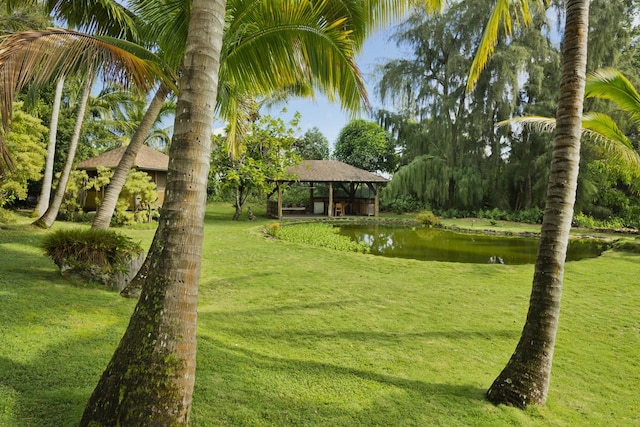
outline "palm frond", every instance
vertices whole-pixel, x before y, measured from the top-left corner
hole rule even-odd
[[[71,30],[53,28],[42,31],[27,31],[13,34],[0,38],[0,111],[4,133],[8,130],[11,116],[12,106],[15,95],[30,83],[38,85],[77,73],[85,73],[89,70],[100,70],[106,81],[127,87],[133,86],[142,92],[148,91],[158,78],[171,81],[161,70],[161,63],[150,51],[142,58],[131,53],[122,47],[129,42],[122,42],[119,47],[109,42],[112,38],[92,36]],[[4,146],[0,140],[0,149]],[[140,54],[140,47],[135,53]]]
[[[480,74],[493,54],[498,40],[499,32],[501,28],[507,37],[512,35],[514,29],[524,28],[532,23],[532,10],[531,6],[543,9],[550,0],[497,0],[496,4],[490,15],[470,70],[467,85],[467,91],[471,92],[474,88]]]
[[[590,98],[598,98],[611,101],[630,116],[637,126],[640,126],[640,96],[635,88],[627,78],[620,72],[612,68],[604,68],[595,71],[587,76],[585,90],[585,97]]]
[[[139,26],[140,22],[136,15],[119,2],[114,0],[44,0],[46,9],[52,14],[57,21],[66,23],[68,27],[77,29],[82,32],[97,35],[104,35],[128,39],[133,42],[140,42]]]
[[[299,81],[309,82],[310,86],[325,93],[330,100],[340,99],[343,109],[355,111],[368,106],[368,99],[360,71],[355,62],[355,46],[343,18],[333,21],[318,18],[323,16],[318,10],[319,4],[281,0],[248,5],[245,9],[233,11],[234,21],[225,34],[225,49],[222,54],[220,76],[222,80],[229,81],[242,93],[251,93],[257,96],[267,94],[276,88],[296,85]],[[290,39],[289,43],[282,42]]]
[[[594,112],[588,112],[583,114],[582,126],[583,134],[589,142],[599,149],[601,154],[605,157],[620,161],[640,172],[640,154],[634,148],[630,141],[618,127],[613,119],[606,114]],[[541,132],[551,132],[555,131],[556,123],[555,118],[536,116],[530,116],[528,117],[519,117],[499,122],[497,126],[505,126],[511,124],[519,124]]]

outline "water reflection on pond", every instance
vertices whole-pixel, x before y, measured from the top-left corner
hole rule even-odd
[[[461,233],[440,229],[372,224],[362,225],[340,225],[340,234],[350,237],[353,241],[366,243],[371,249],[371,254],[385,256],[424,260],[469,263],[486,263],[500,259],[506,264],[533,264],[536,258],[538,238],[471,234]],[[566,261],[575,261],[599,256],[606,247],[602,242],[587,240],[572,240],[569,245]]]

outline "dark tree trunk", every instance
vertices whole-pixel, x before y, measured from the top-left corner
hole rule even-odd
[[[162,210],[160,223],[145,264],[134,280],[142,283],[142,292],[125,334],[87,404],[80,426],[188,426],[195,377],[196,347],[197,296],[200,271],[211,135],[211,125],[217,92],[218,74],[226,5],[224,0],[193,0],[188,36],[175,120],[175,130],[170,150],[170,160],[165,203]]]
[[[527,318],[520,340],[510,360],[487,392],[488,399],[494,403],[524,408],[531,404],[544,404],[547,398],[556,334],[558,325],[564,268],[577,185],[587,50],[589,0],[568,0],[566,8],[566,22],[563,51],[563,67],[556,122],[556,132],[547,198]]]

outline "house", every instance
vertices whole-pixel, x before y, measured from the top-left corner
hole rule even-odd
[[[336,160],[306,160],[293,167],[287,169],[288,178],[276,180],[276,187],[267,198],[267,210],[270,215],[277,218],[281,218],[286,215],[301,215],[332,216],[354,215],[379,216],[379,190],[381,185],[389,181],[388,179]],[[283,193],[287,187],[295,184],[308,188],[308,197],[305,203],[292,206],[283,201]]]
[[[157,205],[161,206],[164,200],[164,196],[166,185],[169,156],[147,146],[143,145],[140,149],[136,157],[133,167],[138,170],[146,172],[157,186],[158,198]],[[97,177],[97,171],[99,167],[105,167],[115,169],[120,161],[127,147],[124,146],[119,148],[105,152],[95,157],[80,162],[75,168],[79,170],[85,170],[90,177]],[[95,210],[97,207],[97,202],[103,194],[93,189],[87,191],[83,207],[85,211]]]

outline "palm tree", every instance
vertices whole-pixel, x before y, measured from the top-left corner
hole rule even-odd
[[[494,403],[524,408],[532,404],[544,404],[547,398],[559,316],[565,260],[576,192],[580,153],[581,126],[585,83],[589,8],[589,0],[568,0],[566,4],[566,21],[564,35],[562,73],[556,121],[556,133],[543,222],[535,268],[527,318],[519,341],[513,354],[505,367],[495,380],[487,392],[487,398]]]
[[[83,97],[84,106],[79,109],[74,135],[60,182],[54,201],[35,224],[48,228],[55,220],[63,197],[67,179],[72,166],[85,110],[93,79],[92,70],[102,70],[107,78],[112,78],[126,84],[133,83],[144,91],[156,77],[163,75],[158,66],[154,55],[137,47],[135,56],[128,52],[110,38],[91,36],[70,30],[50,29],[51,30],[15,33],[5,37],[0,45],[0,78],[6,83],[0,89],[2,96],[0,103],[0,112],[5,133],[9,126],[11,114],[11,104],[15,93],[32,81],[37,85],[50,80],[77,73],[85,75],[88,82]],[[60,55],[59,47],[64,40],[68,50]],[[0,148],[4,145],[0,137]]]
[[[49,140],[47,148],[47,154],[41,192],[34,212],[39,218],[43,215],[49,206],[51,192],[52,188],[54,164],[55,153],[57,134],[57,128],[64,85],[65,80],[64,76],[60,76],[57,81],[56,86],[49,129]]]
[[[330,18],[337,12],[322,2],[314,6],[310,3],[262,2],[230,1],[228,7],[228,24],[224,34],[220,76],[222,84],[218,93],[218,114],[230,122],[228,137],[232,151],[236,151],[241,139],[235,137],[246,131],[247,115],[242,107],[241,99],[258,96],[268,96],[284,88],[298,95],[313,95],[314,85],[332,97],[337,93],[345,108],[354,110],[360,108],[360,100],[366,100],[364,85],[354,61],[354,46],[361,45],[364,38],[345,37],[344,22],[354,27],[360,23],[338,17],[321,21],[318,17]],[[188,6],[186,2],[174,4],[153,4],[143,1],[133,3],[133,7],[149,23],[146,33],[148,38],[156,40],[163,52],[171,52],[164,58],[169,62],[175,61],[175,56],[184,50],[182,32],[186,27],[182,22],[186,21]],[[137,131],[116,169],[92,224],[92,228],[108,228],[120,192],[144,138],[149,130],[146,126]],[[150,121],[157,113],[158,104],[167,95],[166,88],[160,88],[147,111]],[[256,55],[256,49],[264,49],[268,45],[272,56]],[[321,60],[330,67],[321,66]]]
[[[63,201],[68,181],[73,165],[78,144],[80,139],[82,126],[94,79],[91,70],[88,70],[86,75],[82,93],[79,103],[73,134],[69,146],[65,162],[54,197],[45,211],[33,224],[42,228],[50,228],[56,219]],[[56,146],[50,142],[50,146]],[[50,147],[48,151],[53,151]]]
[[[224,26],[225,2],[218,0],[193,0],[175,121],[175,131],[170,150],[170,166],[165,203],[162,210],[160,223],[144,265],[134,280],[142,284],[142,293],[124,336],[85,409],[81,425],[187,425],[192,397],[195,362],[195,343],[197,297],[209,158],[211,119],[214,107],[211,99],[218,99],[216,91],[218,61],[222,58],[222,34]],[[283,0],[260,3],[266,6],[294,6],[300,2]],[[381,1],[378,9],[371,11],[371,16],[388,16],[387,4]],[[246,87],[257,82],[246,82]],[[396,7],[393,12],[399,13],[400,8]],[[322,62],[313,63],[321,67]]]
[[[211,134],[211,118],[214,112],[219,70],[225,14],[225,0],[193,0],[191,16],[182,71],[173,139],[170,148],[170,165],[167,186],[167,197],[162,211],[160,223],[147,259],[153,258],[153,267],[143,279],[139,274],[135,280],[144,280],[143,291],[126,332],[91,397],[79,425],[188,425],[195,373],[197,298],[209,162]]]

